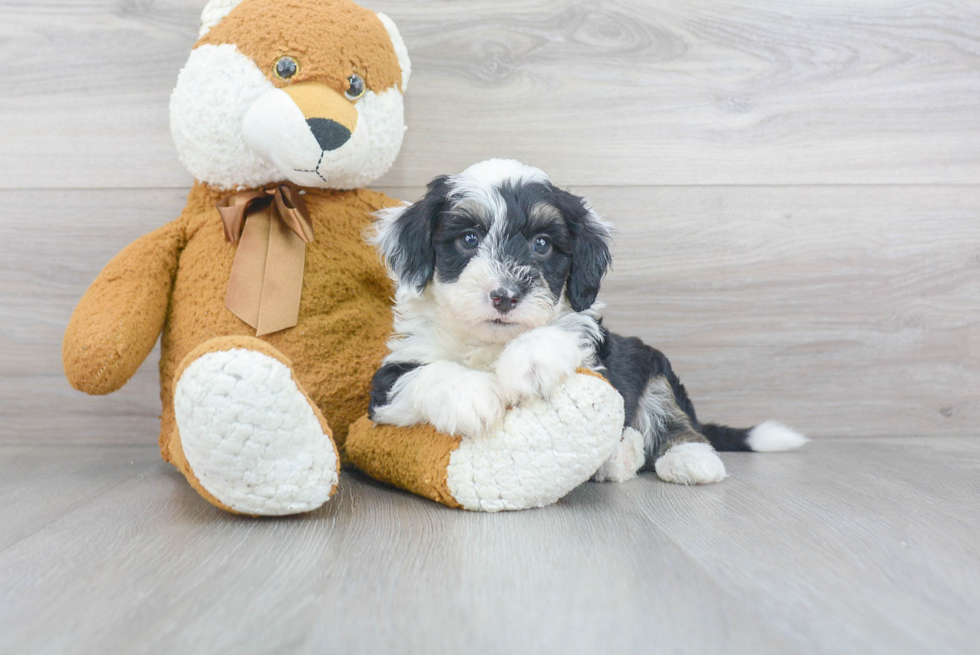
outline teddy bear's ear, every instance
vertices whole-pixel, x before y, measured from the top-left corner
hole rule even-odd
[[[377,15],[388,33],[395,51],[402,73],[402,79],[401,90],[403,94],[406,91],[411,73],[411,64],[405,44],[394,22],[386,15],[382,13],[378,13]]]
[[[203,38],[210,30],[224,19],[243,0],[210,0],[203,10],[201,18],[201,26],[199,34],[199,38]]]

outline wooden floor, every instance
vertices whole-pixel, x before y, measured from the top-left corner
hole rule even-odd
[[[73,307],[106,262],[129,242],[179,215],[192,180],[177,158],[168,127],[168,96],[195,39],[203,0],[0,0],[0,383],[0,655],[27,653],[780,653],[979,653],[980,649],[980,77],[980,4],[973,0],[842,2],[799,0],[616,0],[359,0],[397,21],[412,56],[414,72],[406,98],[407,140],[393,169],[374,185],[398,197],[415,200],[428,180],[490,156],[515,157],[544,169],[618,227],[613,271],[602,289],[607,325],[651,342],[669,354],[703,418],[744,425],[779,417],[815,439],[800,452],[782,455],[724,455],[732,479],[708,488],[675,488],[648,476],[620,486],[585,485],[551,509],[492,516],[454,512],[346,473],[330,506],[305,518],[254,521],[227,516],[205,504],[155,453],[160,408],[155,353],[121,392],[95,399],[72,391],[61,372],[60,342]]]
[[[329,506],[305,517],[254,520],[230,516],[208,506],[149,446],[1,447],[0,464],[0,653],[731,653],[929,653],[976,653],[980,639],[977,617],[980,609],[980,439],[935,437],[930,439],[827,439],[786,455],[724,454],[731,478],[715,486],[687,488],[662,483],[650,474],[621,485],[585,484],[554,507],[490,516],[452,510],[348,474]]]

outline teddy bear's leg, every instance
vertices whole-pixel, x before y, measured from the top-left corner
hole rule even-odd
[[[267,343],[251,337],[219,337],[203,343],[185,357],[175,374],[174,405],[177,427],[169,445],[171,460],[205,499],[223,509],[247,515],[285,515],[312,511],[327,502],[336,489],[339,473],[339,457],[327,422],[294,375],[288,359]]]
[[[424,423],[408,427],[375,424],[366,416],[352,425],[345,447],[350,463],[372,477],[454,508],[490,512],[541,507],[553,503],[590,478],[613,453],[620,442],[625,418],[623,399],[605,379],[589,371],[581,370],[554,390],[547,401],[539,398],[510,409],[502,421],[486,434],[472,437],[453,436],[437,432],[433,426]]]

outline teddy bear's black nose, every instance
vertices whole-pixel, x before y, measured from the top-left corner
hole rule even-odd
[[[307,121],[311,131],[323,151],[332,151],[344,145],[351,138],[351,131],[336,121],[328,119],[316,118],[312,118]]]

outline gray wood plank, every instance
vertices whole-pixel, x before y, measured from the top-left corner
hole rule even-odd
[[[162,464],[148,468],[0,552],[0,649],[4,652],[460,652],[646,652],[967,653],[977,641],[975,617],[980,605],[980,562],[973,547],[980,530],[980,438],[819,440],[792,454],[723,454],[731,477],[719,485],[691,488],[665,484],[648,474],[623,485],[584,485],[554,507],[512,514],[482,515],[453,511],[347,473],[330,506],[308,516],[281,520],[253,520],[227,516],[199,499],[178,474]],[[38,491],[25,496],[22,511],[29,512],[63,477],[58,467],[38,467],[37,473],[16,483]],[[136,448],[105,448],[104,465],[128,470]],[[0,457],[0,478],[9,471],[9,459]]]
[[[980,532],[980,439],[935,438],[828,441],[810,444],[802,451],[768,457],[752,454],[723,455],[735,482],[687,497],[665,485],[655,505],[651,501],[644,510],[648,521],[666,532],[743,603],[762,611],[808,652],[847,653],[974,653],[980,632],[975,619],[980,605],[980,559],[975,548]]]
[[[600,295],[610,328],[639,336],[667,353],[691,394],[702,418],[749,426],[770,417],[784,420],[815,436],[973,435],[980,415],[980,194],[976,188],[925,187],[829,188],[692,188],[642,189],[631,195],[615,189],[582,189],[600,211],[620,228],[612,271]]]
[[[324,509],[305,517],[281,520],[254,520],[226,515],[204,503],[176,473],[162,467],[140,475],[0,554],[0,650],[7,652],[249,653],[266,652],[438,653],[589,652],[645,652],[651,643],[670,644],[664,652],[687,653],[798,652],[759,615],[726,595],[657,528],[643,523],[631,507],[612,512],[607,504],[578,494],[547,510],[497,516],[461,513],[345,474],[338,496]]]
[[[748,425],[774,416],[818,437],[897,435],[972,435],[980,415],[980,194],[976,187],[815,187],[811,188],[663,187],[628,188],[573,187],[619,228],[614,266],[602,293],[608,325],[621,332],[638,335],[668,354],[692,395],[702,418]],[[184,204],[184,192],[175,190],[48,191],[0,191],[0,202],[12,212],[0,217],[0,316],[0,443],[154,443],[159,406],[155,353],[122,392],[94,399],[71,390],[61,373],[60,342],[73,306],[106,261],[131,240],[175,216]],[[417,199],[420,187],[384,189],[398,198]],[[35,218],[27,222],[11,219],[29,213]]]
[[[570,184],[709,184],[976,183],[980,173],[980,12],[970,0],[917,4],[896,0],[865,3],[748,0],[677,3],[664,0],[625,0],[603,3],[562,0],[451,3],[378,0],[365,4],[390,14],[400,25],[416,66],[407,101],[408,134],[402,156],[383,184],[420,185],[445,168],[455,170],[489,156],[512,156],[539,164]],[[190,179],[178,162],[169,135],[167,109],[170,90],[194,40],[201,0],[172,0],[150,3],[60,0],[0,2],[0,58],[8,75],[0,104],[0,188],[25,188],[186,186]]]
[[[0,552],[103,494],[159,461],[159,456],[154,449],[142,447],[119,448],[96,446],[25,446],[21,447],[0,447]]]
[[[53,191],[38,194],[33,191],[0,192],[0,201],[7,209],[0,216],[0,315],[4,318],[0,331],[0,443],[156,443],[160,408],[156,350],[125,388],[106,397],[89,397],[73,390],[63,375],[60,346],[64,330],[76,303],[105,264],[131,241],[176,217],[183,207],[187,190]]]

